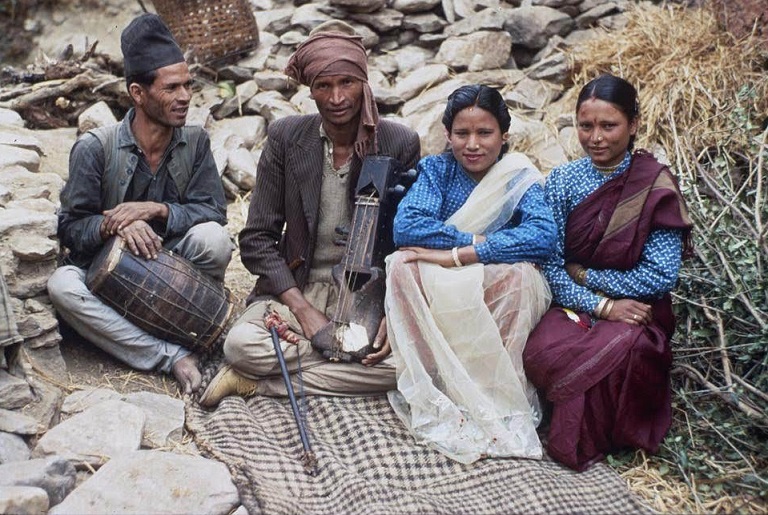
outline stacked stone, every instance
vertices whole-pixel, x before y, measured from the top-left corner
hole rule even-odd
[[[23,128],[23,120],[13,111],[0,109],[0,265],[10,296],[16,325],[23,342],[8,349],[0,349],[8,359],[9,370],[0,368],[0,468],[5,461],[29,459],[30,455],[25,439],[32,438],[56,422],[61,395],[59,390],[26,372],[34,368],[43,376],[57,375],[65,368],[57,345],[61,340],[55,315],[46,293],[46,282],[56,266],[59,247],[56,237],[57,218],[56,212],[63,181],[58,175],[39,171],[44,145],[29,131]],[[26,507],[47,506],[48,497],[44,490],[15,487],[10,496],[14,500],[9,504],[0,499],[1,512],[27,512]],[[46,464],[44,476],[62,464]],[[18,474],[25,475],[26,469],[19,469]]]
[[[24,129],[22,119],[14,111],[0,110],[0,267],[9,291],[18,331],[24,340],[20,353],[27,368],[36,366],[44,372],[49,372],[61,364],[58,346],[61,338],[53,309],[47,297],[46,282],[57,265],[59,246],[56,236],[57,220],[56,212],[63,181],[59,175],[40,171],[41,157],[44,153],[43,144],[35,137],[34,132]],[[15,409],[29,402],[31,394],[23,381],[0,370],[0,409]]]
[[[231,81],[235,94],[223,101],[216,87],[196,98],[198,112],[191,118],[210,129],[215,156],[229,198],[247,194],[254,182],[256,167],[268,124],[280,117],[317,111],[306,87],[288,81],[282,72],[289,56],[315,26],[332,18],[348,21],[360,33],[369,52],[369,78],[382,115],[397,119],[420,133],[423,154],[440,153],[446,146],[440,119],[447,95],[460,85],[477,82],[500,88],[513,113],[511,140],[518,150],[526,151],[544,172],[576,155],[580,151],[572,129],[571,100],[558,103],[569,87],[569,70],[564,51],[593,36],[598,27],[611,30],[623,25],[629,0],[389,0],[333,0],[305,3],[297,7],[290,1],[262,0],[253,2],[260,33],[260,47],[235,65],[219,70],[218,79]]]

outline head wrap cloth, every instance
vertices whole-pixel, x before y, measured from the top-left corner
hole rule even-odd
[[[285,74],[310,88],[318,77],[337,75],[347,75],[363,82],[363,98],[357,135],[354,146],[355,153],[362,159],[368,154],[370,149],[377,153],[376,130],[379,118],[376,103],[368,81],[367,70],[367,55],[360,36],[348,25],[350,33],[343,33],[342,22],[334,21],[319,26],[310,33],[310,37],[301,44],[290,58],[285,70]]]

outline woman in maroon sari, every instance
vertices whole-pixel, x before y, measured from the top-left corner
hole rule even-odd
[[[676,182],[669,169],[644,150],[633,151],[639,116],[636,89],[625,80],[611,75],[603,75],[589,82],[581,91],[576,104],[578,138],[587,156],[554,169],[547,178],[546,195],[558,225],[557,252],[543,268],[553,293],[554,304],[531,334],[523,354],[527,377],[543,392],[553,408],[546,445],[550,456],[573,469],[582,470],[615,450],[630,447],[656,452],[671,423],[669,372],[671,363],[670,340],[675,324],[669,291],[675,286],[682,257],[690,252],[690,221]]]

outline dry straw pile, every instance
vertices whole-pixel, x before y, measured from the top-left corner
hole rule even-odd
[[[628,12],[629,22],[625,28],[587,42],[572,56],[575,73],[574,83],[582,84],[601,72],[609,72],[625,78],[638,88],[644,126],[638,141],[640,145],[649,142],[659,143],[670,152],[677,148],[676,140],[683,134],[695,150],[716,146],[733,134],[728,114],[740,106],[739,91],[747,84],[755,89],[751,109],[765,117],[768,113],[768,72],[765,68],[765,56],[756,37],[738,40],[720,27],[713,14],[706,10],[651,6],[640,4]],[[746,145],[746,139],[734,143]]]
[[[600,73],[608,72],[624,77],[639,88],[642,120],[637,146],[662,150],[678,176],[694,223],[696,255],[684,265],[676,295],[678,330],[675,337],[674,402],[675,422],[658,456],[650,457],[640,453],[609,458],[631,485],[655,509],[666,512],[722,512],[767,513],[768,509],[768,335],[768,240],[768,49],[753,35],[738,39],[723,29],[708,10],[641,4],[628,11],[628,25],[584,44],[572,58],[575,85],[583,84]]]

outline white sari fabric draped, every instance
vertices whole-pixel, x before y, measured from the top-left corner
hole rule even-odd
[[[416,439],[463,463],[470,463],[484,457],[511,457],[541,458],[542,450],[536,431],[541,415],[534,387],[526,380],[522,364],[522,352],[528,335],[549,306],[551,297],[548,285],[538,270],[530,263],[474,265],[448,269],[426,262],[403,263],[406,252],[398,251],[387,258],[386,312],[389,338],[396,364],[398,389],[389,393],[389,400],[395,411]],[[542,175],[523,154],[513,153],[507,155],[489,171],[459,210],[446,221],[462,231],[487,235],[502,226],[510,219],[519,200],[532,184],[544,182]]]

